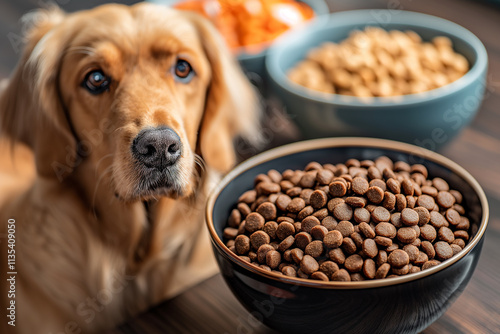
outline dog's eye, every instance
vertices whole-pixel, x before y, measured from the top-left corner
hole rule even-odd
[[[94,94],[98,94],[102,93],[108,89],[111,82],[111,78],[107,76],[100,70],[95,70],[88,73],[83,81],[82,86],[87,89],[90,93]]]
[[[174,72],[174,73],[178,80],[184,83],[188,83],[192,78],[194,74],[194,72],[190,64],[186,61],[182,59],[178,59],[175,65]]]

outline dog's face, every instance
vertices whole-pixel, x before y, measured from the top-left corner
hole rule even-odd
[[[199,170],[196,166],[203,158],[208,166],[225,172],[234,162],[232,139],[236,134],[254,131],[257,118],[254,109],[255,103],[251,89],[214,30],[206,21],[194,15],[148,4],[130,6],[108,5],[66,16],[59,13],[50,13],[49,24],[34,29],[31,34],[20,79],[14,77],[3,98],[3,122],[14,126],[10,134],[30,144],[35,150],[39,174],[45,177],[57,176],[61,180],[83,166],[92,166],[98,179],[106,180],[119,198],[126,200],[141,200],[159,196],[186,196],[192,193]],[[39,100],[29,107],[48,127],[43,131],[26,129],[8,111],[24,107],[22,101],[12,102],[7,96],[13,95],[21,82],[26,81],[26,73],[33,74],[32,91]]]

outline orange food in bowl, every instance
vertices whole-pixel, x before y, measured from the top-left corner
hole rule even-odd
[[[225,38],[227,43],[233,50],[238,51],[241,47],[245,52],[254,53],[258,53],[270,42],[278,36],[292,27],[311,19],[314,15],[313,11],[307,4],[291,0],[191,0],[177,3],[174,7],[178,9],[195,11],[210,19],[215,25]]]

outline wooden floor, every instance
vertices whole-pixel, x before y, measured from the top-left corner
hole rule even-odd
[[[464,167],[476,178],[486,191],[491,209],[491,217],[480,262],[472,279],[464,293],[444,315],[426,330],[424,334],[463,333],[500,333],[500,113],[500,7],[487,2],[467,0],[423,0],[363,1],[359,0],[343,1],[329,0],[329,6],[334,11],[362,8],[387,8],[389,4],[399,5],[403,9],[427,13],[451,20],[470,30],[480,38],[486,46],[489,57],[488,92],[480,111],[473,123],[452,143],[441,152]],[[172,300],[167,301],[157,307],[119,327],[114,333],[273,333],[268,328],[253,322],[249,315],[239,304],[225,285],[220,276],[216,276]],[[13,68],[19,56],[20,25],[18,21],[22,14],[34,8],[47,0],[35,1],[11,1],[1,0],[0,5],[0,78],[6,78]],[[90,7],[103,2],[97,1],[55,0],[66,10],[71,11]]]

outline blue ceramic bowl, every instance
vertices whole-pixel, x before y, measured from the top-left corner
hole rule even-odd
[[[265,66],[265,60],[269,46],[263,46],[263,50],[261,52],[253,54],[251,53],[245,52],[243,47],[237,54],[237,58],[240,64],[250,78],[252,79],[265,81],[265,73],[266,75]],[[318,22],[326,18],[329,11],[328,6],[324,0],[303,0],[303,2],[310,6],[313,10],[316,16],[311,20]]]
[[[436,153],[408,144],[372,138],[328,138],[295,143],[268,151],[254,157],[239,165],[225,177],[209,198],[206,211],[207,224],[211,235],[213,249],[224,279],[234,294],[246,309],[268,326],[280,332],[293,333],[419,333],[442,315],[463,291],[469,281],[478,262],[488,221],[489,211],[486,196],[477,181],[466,171],[455,163]],[[424,271],[395,278],[353,282],[322,282],[282,276],[251,265],[232,253],[222,241],[223,230],[237,198],[245,191],[253,188],[254,177],[273,168],[281,172],[287,169],[303,169],[308,162],[333,163],[343,162],[350,158],[365,159],[374,159],[382,155],[412,163],[422,163],[427,167],[430,177],[441,177],[449,182],[451,187],[462,192],[472,226],[471,239],[464,249],[452,258]]]
[[[414,12],[387,10],[357,10],[330,14],[327,19],[290,34],[285,34],[272,45],[266,58],[266,65],[271,87],[275,93],[284,103],[290,116],[300,128],[305,138],[312,138],[338,136],[368,136],[405,141],[434,150],[450,140],[471,121],[478,110],[485,92],[487,65],[488,61],[486,51],[481,41],[468,30],[452,22],[436,17]],[[385,98],[374,98],[368,103],[351,96],[319,93],[291,82],[286,75],[287,71],[306,56],[307,52],[327,41],[339,42],[347,38],[350,32],[356,29],[361,30],[368,26],[377,26],[387,30],[412,30],[417,32],[426,42],[436,36],[448,36],[452,41],[456,52],[466,57],[471,66],[469,72],[454,82],[442,87],[424,93],[405,95],[397,99]]]

